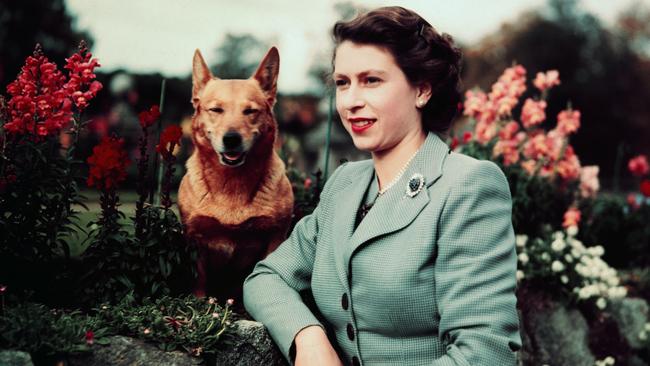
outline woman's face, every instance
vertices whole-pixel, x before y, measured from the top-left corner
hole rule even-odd
[[[358,149],[375,153],[392,149],[407,137],[413,137],[422,132],[421,115],[416,106],[418,99],[427,102],[417,88],[411,85],[389,51],[374,45],[357,44],[350,41],[344,41],[337,47],[333,75],[336,86],[336,106],[344,127],[351,136],[355,145]]]

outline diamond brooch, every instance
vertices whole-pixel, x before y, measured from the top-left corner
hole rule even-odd
[[[416,173],[409,180],[407,184],[406,193],[409,197],[413,197],[419,193],[423,188],[425,184],[424,176],[422,174]]]

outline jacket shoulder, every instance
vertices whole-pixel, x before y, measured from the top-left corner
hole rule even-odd
[[[490,179],[495,179],[507,185],[507,180],[503,171],[496,163],[490,160],[480,160],[470,156],[452,151],[446,159],[443,169],[443,174],[455,182],[461,182],[465,180]]]

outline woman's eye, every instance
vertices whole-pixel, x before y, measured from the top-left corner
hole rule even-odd
[[[340,79],[339,80],[335,80],[335,85],[338,86],[344,86],[347,82],[346,80]]]
[[[246,108],[243,112],[244,115],[248,115],[253,114],[258,112],[258,109],[250,108]]]
[[[209,111],[217,113],[223,113],[224,110],[222,108],[218,107],[212,107],[214,108],[210,108]]]
[[[366,80],[367,83],[371,84],[373,83],[377,83],[381,81],[382,80],[376,77],[368,77]]]

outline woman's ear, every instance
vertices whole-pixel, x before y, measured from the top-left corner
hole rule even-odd
[[[421,108],[425,106],[431,97],[432,93],[432,90],[431,85],[429,82],[425,82],[418,85],[417,89],[416,102],[416,107]]]

